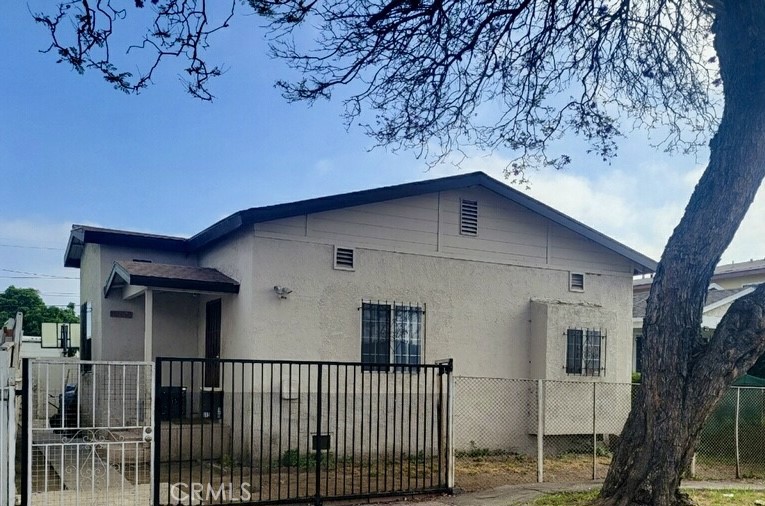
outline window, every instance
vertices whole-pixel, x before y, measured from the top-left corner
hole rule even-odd
[[[387,364],[419,364],[421,360],[422,341],[424,322],[424,310],[421,306],[392,303],[380,303],[364,302],[361,307],[362,315],[362,340],[361,361],[365,364],[376,364],[368,367],[364,370],[387,370]]]
[[[567,330],[566,334],[567,338],[566,349],[566,373],[574,375],[599,376],[605,371],[602,361],[602,352],[605,345],[606,333],[600,330],[590,329],[576,329],[572,328]]]
[[[643,340],[642,333],[635,337],[635,368],[634,372],[642,373],[642,362]]]
[[[473,200],[463,200],[460,201],[460,234],[472,236],[477,236],[478,230],[478,202]]]
[[[569,285],[569,290],[577,292],[583,292],[585,288],[585,274],[576,272],[570,272]]]
[[[336,245],[335,249],[334,268],[341,270],[354,270],[354,249],[350,248],[338,247]]]

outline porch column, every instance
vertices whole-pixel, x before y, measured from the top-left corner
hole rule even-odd
[[[153,290],[147,287],[145,291],[145,321],[144,344],[144,362],[152,362],[153,340]]]

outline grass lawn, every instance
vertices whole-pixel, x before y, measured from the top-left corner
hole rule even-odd
[[[754,505],[756,500],[765,501],[765,491],[755,490],[688,490],[689,495],[701,506],[750,506]],[[597,496],[598,491],[592,491],[588,492],[570,492],[544,495],[533,502],[533,506],[585,506]]]

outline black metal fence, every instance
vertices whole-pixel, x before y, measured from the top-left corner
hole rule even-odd
[[[158,358],[156,368],[155,457],[154,468],[154,504],[186,503],[190,502],[256,504],[308,501],[318,505],[324,500],[377,497],[448,491],[452,488],[453,464],[451,457],[451,361],[424,365],[327,362],[168,358]]]

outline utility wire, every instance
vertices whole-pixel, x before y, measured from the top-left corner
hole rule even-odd
[[[37,246],[24,245],[14,244],[0,244],[0,247],[12,248],[31,249],[45,250],[56,251],[63,251],[66,249],[62,248],[49,247]]]
[[[76,277],[56,277],[58,278],[35,276],[0,276],[0,279],[25,279],[32,280],[30,279],[39,280],[46,280],[67,281],[80,280]]]
[[[32,272],[15,270],[0,268],[0,271],[12,273],[16,274],[20,274],[38,277],[42,278],[55,279],[79,279],[79,277],[74,277],[46,274]]]

